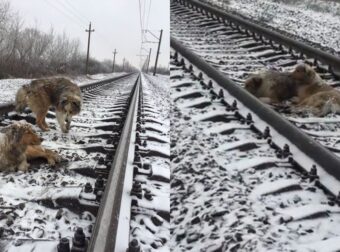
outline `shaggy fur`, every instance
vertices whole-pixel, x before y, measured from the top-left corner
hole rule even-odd
[[[333,88],[325,83],[312,67],[306,64],[300,64],[295,67],[295,68],[291,75],[295,79],[296,79],[299,84],[298,85],[298,89],[297,94],[299,103],[305,101],[303,100],[319,92],[328,91],[334,90],[333,89]]]
[[[252,76],[245,81],[245,86],[246,90],[263,101],[269,103],[278,103],[291,98],[297,95],[297,82],[293,77],[292,79],[291,73],[287,72],[280,72],[272,70],[268,70],[270,71],[265,71],[258,74]]]
[[[0,130],[0,171],[7,171],[11,172],[19,170],[27,172],[29,165],[26,161],[32,159],[39,157],[46,158],[51,165],[55,164],[55,162],[59,162],[60,160],[59,156],[55,153],[49,150],[44,149],[40,145],[42,140],[34,131],[28,123],[16,123],[1,129]]]
[[[300,111],[304,110],[309,110],[316,116],[323,116],[329,113],[340,113],[340,92],[336,90],[332,87],[326,84],[313,68],[308,65],[304,64],[299,64],[292,73],[292,76],[299,81],[298,92],[298,101],[297,110]]]
[[[340,113],[340,92],[336,90],[332,90],[328,91],[322,91],[314,94],[309,97],[305,98],[301,103],[299,103],[297,107],[298,111],[306,110],[310,110],[315,116],[324,116],[328,114],[329,113]]]
[[[69,132],[72,117],[80,112],[82,104],[82,98],[80,88],[75,84],[65,78],[51,78],[49,79],[39,79],[32,81],[29,85],[25,85],[18,90],[16,96],[16,112],[22,112],[25,107],[28,106],[36,116],[37,125],[44,131],[50,130],[45,120],[47,114],[50,106],[56,107],[56,117],[62,131],[65,133]]]

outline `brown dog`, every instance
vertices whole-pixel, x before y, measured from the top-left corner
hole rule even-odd
[[[245,86],[246,90],[264,102],[269,103],[278,103],[296,96],[297,94],[297,81],[293,78],[289,72],[280,72],[272,70],[267,70],[269,71],[264,71],[258,74],[256,74],[249,78],[245,82]]]
[[[56,109],[56,117],[62,131],[65,133],[69,132],[72,117],[80,112],[82,103],[82,98],[80,88],[75,84],[65,78],[52,78],[48,79],[40,79],[32,81],[29,85],[25,85],[19,89],[16,95],[16,112],[22,112],[25,107],[28,106],[36,116],[36,121],[38,126],[45,131],[50,130],[45,120],[47,114],[50,106],[54,106]]]
[[[52,165],[60,161],[60,157],[55,153],[49,150],[44,149],[40,145],[42,140],[34,131],[29,124],[25,123],[19,122],[6,127],[0,130],[0,171],[14,171],[18,170],[23,171],[27,171],[29,165],[26,160],[34,159],[39,157],[44,158]]]

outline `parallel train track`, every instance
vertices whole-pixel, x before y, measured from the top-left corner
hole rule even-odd
[[[171,218],[174,224],[171,228],[172,237],[171,245],[174,250],[186,251],[339,251],[340,231],[337,227],[339,220],[340,162],[336,143],[339,139],[337,133],[340,117],[333,115],[323,118],[314,118],[303,115],[292,114],[284,108],[275,108],[283,117],[262,104],[242,88],[243,81],[250,73],[264,67],[273,67],[285,70],[291,69],[299,60],[317,64],[320,75],[331,85],[339,86],[338,64],[339,59],[289,39],[280,40],[281,36],[248,23],[194,0],[171,2],[171,96],[173,100],[171,138],[172,177],[171,186],[174,192],[171,196]]]
[[[134,249],[166,247],[168,236],[164,231],[155,235],[150,235],[145,239],[148,234],[147,228],[156,229],[164,229],[168,222],[169,210],[165,207],[160,210],[154,199],[160,200],[166,197],[168,192],[165,188],[169,181],[157,183],[162,178],[156,176],[159,167],[152,162],[165,157],[156,152],[149,153],[148,145],[152,145],[157,137],[149,139],[145,121],[151,117],[156,117],[153,111],[145,111],[143,100],[144,95],[142,90],[151,84],[142,80],[142,75],[132,74],[80,87],[83,93],[84,105],[80,115],[75,117],[69,134],[62,134],[57,127],[53,112],[49,112],[47,120],[53,130],[43,134],[44,146],[58,151],[64,160],[54,168],[43,165],[39,161],[32,164],[29,173],[16,173],[0,174],[0,227],[0,251],[82,251],[96,251],[119,248]],[[34,123],[33,114],[21,115],[11,112],[13,104],[1,105],[2,119],[0,125],[4,126],[18,120]],[[139,223],[139,229],[146,229],[147,232],[133,233],[133,221],[136,217],[145,220],[146,224]],[[97,230],[104,227],[103,222],[108,228],[106,235],[110,237],[105,243],[97,244],[97,240],[103,238],[103,233]],[[143,168],[146,176],[142,182],[138,182],[139,171],[135,166]],[[165,133],[161,132],[154,133],[161,139]],[[125,238],[116,242],[119,233]],[[136,159],[140,152],[144,154],[142,158]],[[140,142],[140,138],[144,138],[144,143]],[[102,210],[109,207],[109,212]],[[125,217],[127,221],[119,221]]]
[[[215,8],[195,0],[184,1],[171,1],[171,35],[203,58],[222,73],[226,74],[232,81],[242,86],[249,74],[264,68],[270,68],[290,71],[298,62],[307,62],[317,67],[317,71],[328,84],[336,87],[340,87],[340,59],[336,57],[266,29],[235,16],[215,9]],[[309,115],[292,113],[287,107],[276,107],[277,111],[281,113],[294,124],[337,155],[340,155],[339,134],[336,129],[340,127],[340,117],[336,115],[331,115],[324,118],[317,118]]]

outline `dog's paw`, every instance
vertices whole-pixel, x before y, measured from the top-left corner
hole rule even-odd
[[[19,165],[18,170],[20,171],[27,172],[29,167],[29,164],[27,162],[23,162]]]
[[[54,166],[57,164],[55,163],[60,163],[62,160],[61,156],[60,156],[56,153],[52,153],[54,154],[51,154],[47,161],[48,161],[48,164],[52,166]]]

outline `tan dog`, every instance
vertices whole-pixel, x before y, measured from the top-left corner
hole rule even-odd
[[[301,102],[297,105],[297,110],[301,112],[301,110],[309,110],[316,116],[323,116],[329,113],[340,113],[340,92],[334,89],[335,90],[326,91],[322,91],[314,94],[309,97],[306,98]]]
[[[28,106],[36,116],[36,121],[38,126],[45,131],[50,130],[45,120],[47,114],[50,106],[54,106],[56,109],[56,117],[62,131],[65,133],[69,132],[72,117],[80,112],[82,103],[82,98],[80,88],[75,84],[65,78],[52,78],[48,79],[40,79],[32,81],[29,85],[25,85],[18,90],[16,96],[16,112],[22,112],[25,107]]]
[[[18,170],[23,171],[27,171],[29,166],[27,160],[38,158],[38,157],[45,158],[50,164],[54,165],[55,163],[60,161],[60,157],[55,153],[49,150],[44,149],[40,145],[42,140],[34,131],[29,124],[25,123],[19,122],[6,127],[0,130],[0,171],[10,171],[12,172]]]
[[[332,87],[326,84],[313,68],[305,64],[301,64],[296,66],[292,74],[293,78],[297,79],[299,83],[298,90],[298,102],[297,109],[298,111],[305,110],[309,110],[316,116],[323,116],[329,113],[340,113],[340,92]]]
[[[245,86],[246,90],[264,102],[269,103],[278,103],[296,96],[297,94],[297,82],[293,77],[292,79],[291,73],[287,72],[280,72],[272,70],[267,70],[269,71],[264,71],[258,74],[256,74],[249,78],[245,82]]]
[[[298,83],[298,89],[297,94],[298,98],[298,102],[301,102],[305,99],[316,93],[324,91],[329,91],[333,90],[333,88],[325,83],[312,67],[306,64],[300,64],[295,67],[295,68],[291,75]]]

